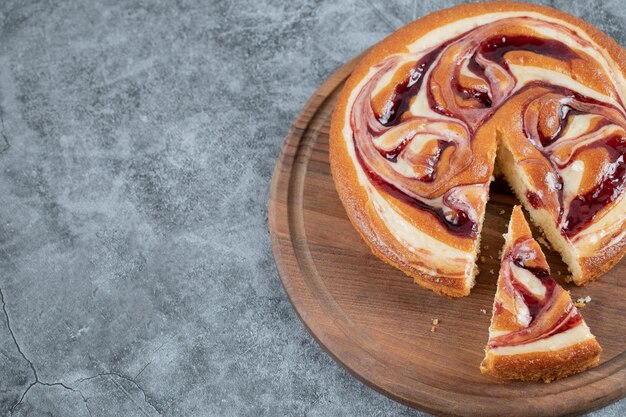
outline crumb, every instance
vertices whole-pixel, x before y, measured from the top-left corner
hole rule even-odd
[[[563,275],[562,274],[561,270],[557,270],[557,274],[559,275]]]
[[[585,296],[587,297],[582,297],[578,298],[574,304],[577,308],[581,308],[585,306],[591,301],[591,297],[589,296]]]
[[[493,256],[489,255],[490,260],[491,259],[494,259]]]
[[[439,319],[435,318],[432,319],[432,324],[435,325],[439,324]]]
[[[485,256],[480,256],[480,261],[481,263],[485,263],[486,261],[486,260]]]
[[[548,243],[546,241],[543,237],[540,236],[536,239],[542,246],[547,247],[548,247]]]
[[[489,245],[485,245],[484,248],[485,250],[489,250],[490,249]]]
[[[486,314],[486,309],[480,309],[480,311],[484,314]]]
[[[491,275],[494,275],[495,273],[494,269],[490,269],[489,271]]]
[[[501,210],[500,209],[499,214],[505,214],[505,210]]]
[[[431,328],[431,332],[435,333],[437,331],[437,327],[436,326],[432,326]]]
[[[544,238],[543,243],[545,243],[546,248],[553,249],[553,250],[555,249],[552,245],[547,239],[547,238],[546,234],[542,231],[541,232],[541,236]]]

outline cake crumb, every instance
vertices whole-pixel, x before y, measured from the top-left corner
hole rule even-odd
[[[557,270],[557,274],[559,275],[563,275],[562,274],[561,270]]]
[[[480,311],[484,314],[486,314],[486,312],[487,314],[486,309],[480,309]]]
[[[434,333],[437,331],[437,327],[436,326],[432,326],[431,328],[431,332]]]
[[[494,259],[492,255],[489,255],[490,260],[491,259]]]
[[[484,248],[485,250],[489,250],[490,249],[489,245],[485,245]]]
[[[490,269],[489,271],[491,275],[494,275],[495,273],[494,269]]]
[[[485,263],[486,261],[486,257],[484,256],[480,256],[480,261],[481,263]]]
[[[548,247],[548,243],[546,241],[543,237],[540,236],[536,239],[542,246],[547,247]]]
[[[591,297],[589,296],[585,296],[587,297],[582,297],[578,298],[574,304],[577,308],[581,308],[586,306],[590,301],[591,303]]]
[[[501,209],[499,212],[499,214],[502,214],[500,215],[505,214],[505,210]]]
[[[434,318],[431,320],[433,325],[435,325],[439,324],[439,320],[438,318]]]

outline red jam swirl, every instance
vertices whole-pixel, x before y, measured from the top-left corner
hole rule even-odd
[[[548,86],[551,91],[549,100],[559,103],[553,107],[556,114],[547,114],[542,117],[555,117],[558,121],[558,127],[549,135],[539,130],[534,124],[541,115],[531,114],[524,117],[525,124],[524,131],[536,148],[541,152],[552,168],[552,172],[557,180],[558,185],[555,190],[561,203],[560,215],[565,217],[561,229],[562,234],[569,238],[573,237],[590,224],[600,210],[618,199],[622,195],[626,179],[626,167],[624,160],[626,153],[626,122],[623,112],[614,106],[582,95],[574,91],[560,87]],[[602,148],[607,156],[604,171],[595,174],[599,179],[593,188],[584,194],[574,196],[566,207],[563,201],[563,181],[558,172],[576,161],[578,156],[585,151],[594,148]],[[560,142],[567,126],[572,122],[572,118],[581,115],[594,115],[600,120],[576,138]],[[535,192],[527,191],[526,196],[530,204],[536,209],[544,206],[541,199]],[[564,161],[562,156],[556,157],[557,151],[562,153],[564,147],[569,157]],[[610,135],[603,134],[603,130],[611,126],[616,127]]]
[[[458,216],[454,222],[446,220],[445,214],[441,208],[431,206],[423,202],[419,199],[411,197],[397,188],[392,184],[384,180],[375,172],[371,171],[367,171],[370,179],[375,186],[387,194],[406,202],[414,206],[430,212],[443,224],[447,227],[447,230],[456,235],[465,236],[471,236],[477,234],[477,227],[476,222],[470,220],[465,211],[459,209],[456,213]],[[357,158],[361,164],[363,164],[361,156],[357,148]]]
[[[491,339],[489,343],[490,348],[525,344],[550,337],[563,332],[577,326],[583,319],[570,301],[564,310],[560,314],[553,310],[559,308],[556,302],[560,297],[566,296],[563,289],[554,281],[547,267],[532,267],[527,265],[528,261],[537,258],[537,253],[529,244],[534,241],[529,235],[520,238],[509,248],[503,257],[501,274],[504,280],[502,291],[508,291],[513,298],[522,301],[528,309],[531,318],[527,327]],[[544,296],[539,296],[528,290],[526,286],[517,280],[511,269],[512,264],[529,272],[538,279],[545,289]],[[504,308],[500,304],[500,309]]]
[[[433,61],[434,61],[449,42],[437,48],[436,48],[419,59],[411,71],[408,77],[402,82],[396,86],[391,100],[391,104],[386,107],[385,111],[382,115],[376,116],[381,125],[388,127],[394,126],[398,124],[402,115],[409,109],[409,104],[411,99],[416,96],[423,83],[425,74]]]
[[[622,194],[626,181],[626,165],[625,161],[626,149],[626,137],[616,135],[605,140],[600,143],[596,142],[593,146],[602,146],[606,149],[610,156],[610,167],[599,183],[594,188],[583,195],[578,195],[571,201],[566,220],[564,224],[563,233],[569,237],[576,235],[590,223],[597,213],[607,205],[618,199]]]
[[[392,55],[375,67],[376,72],[365,84],[354,102],[350,119],[356,156],[360,165],[378,190],[429,212],[454,235],[473,237],[477,234],[477,216],[458,191],[446,190],[446,182],[472,167],[473,157],[471,143],[477,130],[507,101],[530,88],[547,88],[550,93],[538,98],[541,110],[553,108],[556,114],[537,115],[529,103],[521,110],[524,115],[521,128],[528,139],[544,156],[552,170],[560,206],[558,223],[563,215],[562,233],[570,238],[583,230],[602,208],[618,199],[623,193],[626,170],[624,163],[624,136],[599,138],[588,143],[583,140],[610,124],[626,129],[625,113],[619,95],[614,93],[621,108],[588,97],[579,92],[538,80],[520,87],[507,58],[508,53],[519,52],[550,58],[569,65],[578,60],[587,60],[588,65],[599,65],[594,59],[573,49],[560,39],[548,39],[535,35],[528,35],[528,28],[550,27],[579,45],[590,45],[573,31],[538,19],[523,17],[505,19],[477,27],[416,56],[416,61],[402,82],[396,85],[389,101],[380,114],[373,110],[371,102],[377,85],[387,73],[394,73],[406,64],[407,55]],[[567,202],[563,201],[563,180],[558,172],[574,161],[577,154],[590,147],[603,147],[613,160],[592,190]],[[556,154],[560,146],[571,146],[560,140],[574,116],[594,114],[604,120],[583,134],[574,147],[568,161],[560,161]],[[410,151],[411,143],[419,138],[430,140],[423,135],[433,135],[436,141],[427,156],[416,158]],[[404,171],[396,168],[401,161],[411,164],[419,164],[421,175],[407,177]],[[555,117],[559,124],[553,131],[545,132],[538,126],[540,117]],[[424,100],[430,110],[429,114],[413,114],[410,109],[415,100]],[[375,141],[384,135],[398,139],[390,150]],[[540,208],[543,202],[535,192],[528,197],[533,207]],[[445,170],[438,169],[443,153],[451,155]],[[557,106],[543,106],[551,102],[559,102]],[[454,194],[456,198],[446,198],[446,193]],[[468,85],[468,73],[474,76]]]

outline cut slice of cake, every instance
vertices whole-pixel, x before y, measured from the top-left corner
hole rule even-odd
[[[486,355],[481,365],[481,372],[503,379],[540,380],[547,382],[577,373],[596,365],[602,349],[574,305],[569,294],[551,277],[549,267],[539,245],[533,237],[519,205],[513,211],[505,241],[494,303]]]

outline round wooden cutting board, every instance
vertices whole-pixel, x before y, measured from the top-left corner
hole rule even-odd
[[[328,134],[331,116],[337,96],[344,82],[354,68],[357,58],[343,66],[326,81],[304,107],[288,134],[274,172],[270,191],[269,222],[275,260],[285,289],[297,313],[313,336],[334,359],[369,386],[403,403],[438,415],[465,416],[539,416],[580,414],[601,407],[624,397],[626,390],[626,261],[622,262],[598,281],[582,288],[567,284],[574,298],[590,296],[593,301],[580,311],[604,349],[599,366],[587,372],[549,384],[537,383],[502,382],[480,374],[479,365],[483,357],[499,265],[498,256],[512,207],[517,201],[503,181],[498,179],[492,185],[482,237],[481,273],[470,296],[460,299],[447,299],[420,287],[401,272],[377,259],[352,227],[335,190],[330,170],[328,152]],[[554,276],[567,270],[557,255],[546,250]],[[431,319],[439,320],[435,333],[431,331]]]

